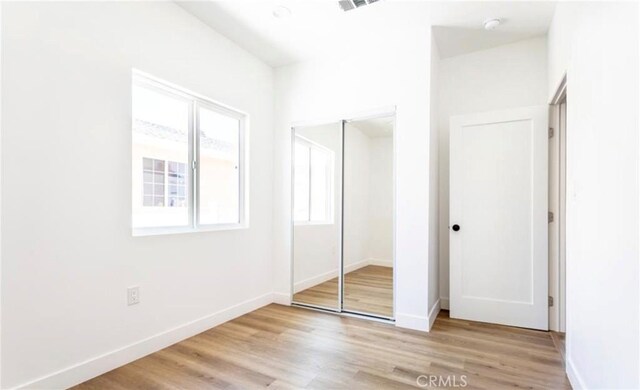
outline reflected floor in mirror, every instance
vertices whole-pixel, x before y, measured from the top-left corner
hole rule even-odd
[[[361,312],[386,317],[393,317],[393,267],[369,265],[346,274],[344,284],[344,310],[348,311]],[[333,308],[337,306],[338,277],[294,294],[294,302]]]

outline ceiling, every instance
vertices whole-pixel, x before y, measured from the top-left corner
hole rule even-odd
[[[394,123],[394,116],[386,117],[368,119],[349,122],[349,124],[355,127],[359,130],[364,134],[370,138],[377,138],[390,137],[393,135]]]
[[[551,21],[555,6],[554,2],[523,1],[501,2],[441,2],[394,0],[382,0],[364,7],[345,12],[340,9],[336,0],[262,0],[184,1],[178,0],[177,4],[217,31],[270,65],[276,67],[325,55],[350,46],[379,34],[394,32],[410,24],[432,25],[440,54],[444,58],[497,46],[545,34]],[[487,31],[482,28],[483,21],[490,18],[499,18],[505,22],[494,31]],[[274,8],[284,6],[291,10],[291,17],[274,18]]]
[[[432,19],[433,31],[441,58],[451,57],[502,45],[546,34],[554,14],[555,2],[516,1],[508,2],[478,2],[465,2],[435,3]],[[495,30],[489,31],[485,30],[482,25],[484,20],[498,17],[502,22]]]

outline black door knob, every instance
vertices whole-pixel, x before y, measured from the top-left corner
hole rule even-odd
[[[460,226],[458,224],[454,224],[452,227],[453,231],[457,231],[456,232],[460,230]]]

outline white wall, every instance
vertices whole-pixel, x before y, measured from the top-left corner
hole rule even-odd
[[[368,137],[365,122],[354,122],[345,124],[344,211],[344,260],[346,272],[371,264],[393,267],[393,138],[389,136],[385,137]]]
[[[639,260],[639,176],[638,55],[638,3],[559,3],[549,33],[549,94],[552,94],[566,70],[568,83],[567,114],[567,187],[566,286],[567,372],[574,388],[640,388],[640,332],[639,313],[640,299]]]
[[[2,4],[2,210],[2,389],[30,383],[29,387],[63,388],[272,301],[272,249],[273,70],[216,33],[172,3],[151,2],[11,3]],[[134,67],[250,113],[250,228],[243,230],[135,238],[131,236],[131,71]],[[140,285],[141,304],[126,306],[126,287]],[[32,383],[37,379],[56,374],[48,380]]]
[[[546,38],[540,37],[532,39],[464,55],[442,59],[439,63],[438,107],[439,139],[439,197],[440,213],[439,217],[440,287],[441,305],[448,309],[449,291],[449,129],[449,120],[452,115],[456,115],[527,106],[542,105],[547,104],[547,65]]]
[[[348,117],[359,111],[393,105],[397,105],[396,216],[396,309],[397,325],[426,330],[428,326],[428,315],[429,197],[429,146],[430,107],[429,103],[430,31],[424,20],[405,20],[394,26],[392,21],[378,31],[372,31],[370,39],[359,42],[346,55],[297,64],[276,69],[277,111],[275,160],[276,166],[275,184],[274,231],[276,243],[274,249],[276,292],[285,297],[289,295],[290,257],[290,165],[288,128],[292,122],[328,118],[338,119]],[[403,6],[412,7],[412,3],[402,3]]]
[[[372,264],[393,267],[393,136],[371,138],[369,144],[370,150],[368,191],[369,195],[368,210],[368,251],[367,256]]]
[[[369,205],[370,199],[369,194],[370,162],[370,139],[357,128],[348,122],[345,126],[344,143],[344,184],[343,195],[344,199],[343,222],[343,257],[346,269],[347,265],[362,263],[367,260],[369,249]]]

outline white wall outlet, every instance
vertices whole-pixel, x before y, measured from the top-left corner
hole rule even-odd
[[[127,299],[128,305],[134,305],[140,303],[140,295],[139,286],[132,286],[127,289]]]

